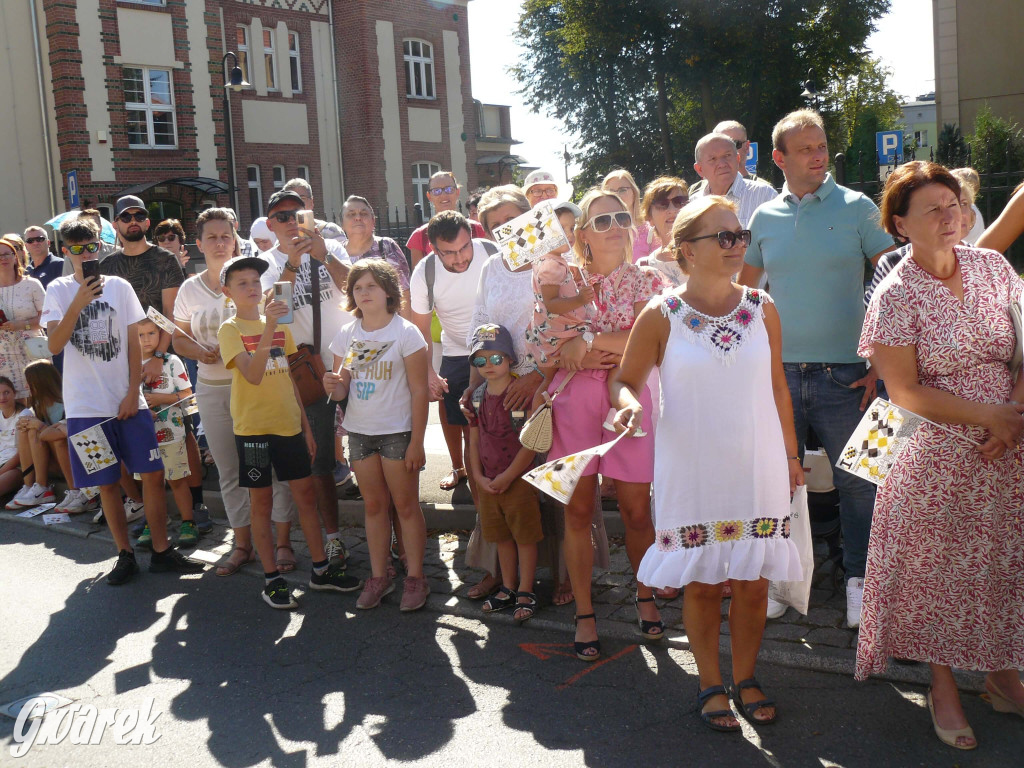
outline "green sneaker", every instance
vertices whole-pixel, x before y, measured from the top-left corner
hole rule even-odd
[[[150,528],[147,523],[137,540],[136,546],[146,549],[152,549],[152,540]]]
[[[182,521],[180,526],[178,539],[177,543],[179,547],[190,547],[195,546],[199,538],[197,528],[193,520]]]

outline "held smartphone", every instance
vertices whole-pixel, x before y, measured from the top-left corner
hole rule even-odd
[[[296,214],[296,221],[302,237],[310,237],[315,231],[315,224],[314,213],[309,210],[299,210]]]
[[[100,264],[98,259],[92,259],[82,262],[82,271],[84,280],[87,282],[94,277],[100,280]]]
[[[292,302],[294,285],[290,282],[275,282],[273,289],[273,294],[274,300],[282,301],[287,305],[288,309],[287,313],[278,319],[278,324],[291,324],[293,321],[293,315],[294,311]]]

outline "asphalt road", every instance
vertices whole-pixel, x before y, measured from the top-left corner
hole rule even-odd
[[[939,744],[932,734],[920,687],[879,682],[855,683],[850,677],[762,665],[758,676],[780,705],[779,723],[756,731],[746,725],[742,735],[711,733],[695,717],[696,676],[691,656],[686,652],[606,641],[604,663],[587,665],[568,656],[572,635],[514,626],[509,620],[482,622],[429,611],[402,615],[393,601],[369,613],[354,611],[354,595],[304,594],[297,613],[273,612],[259,599],[257,578],[143,574],[131,585],[112,589],[102,580],[113,561],[110,545],[0,520],[0,704],[44,690],[99,707],[137,708],[152,696],[157,740],[149,746],[117,745],[107,734],[99,745],[34,745],[22,759],[10,757],[14,721],[0,716],[0,765],[21,766],[305,766],[318,765],[571,766],[754,765],[789,766],[1016,766],[1024,763],[1024,725],[1019,718],[992,713],[976,696],[965,696],[965,707],[982,746],[973,753],[956,752]]]

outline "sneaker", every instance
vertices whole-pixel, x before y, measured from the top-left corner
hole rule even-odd
[[[21,509],[35,507],[47,503],[55,501],[55,496],[52,490],[47,486],[43,486],[37,483],[29,487],[23,487],[6,507],[8,509]]]
[[[88,511],[90,502],[81,491],[74,489],[69,489],[66,493],[64,499],[52,510],[57,513],[77,514]]]
[[[116,586],[122,585],[133,578],[139,571],[139,567],[136,561],[133,553],[122,549],[119,553],[117,562],[115,566],[107,576],[106,580],[109,585]]]
[[[430,591],[425,578],[407,577],[404,581],[400,610],[404,612],[408,612],[418,610],[424,606]]]
[[[863,578],[852,577],[848,579],[846,587],[847,607],[846,615],[848,627],[857,628],[860,622],[863,594],[864,580]]]
[[[210,533],[213,529],[213,524],[210,518],[210,513],[208,507],[202,503],[196,503],[193,507],[193,520],[199,533]]]
[[[332,562],[337,561],[343,563],[347,558],[347,551],[339,537],[336,539],[327,539],[325,543],[325,553],[328,560]]]
[[[126,498],[124,504],[124,508],[126,516],[126,522],[131,523],[141,519],[144,515],[144,506],[143,502],[137,502],[129,498]]]
[[[95,524],[100,524],[105,523],[104,513],[101,506],[96,512],[91,521]]]
[[[148,524],[144,524],[142,532],[138,536],[135,546],[146,549],[151,549],[152,545],[151,531]]]
[[[179,547],[194,547],[198,540],[198,532],[194,521],[182,521],[179,529],[178,544]]]
[[[134,525],[130,526],[129,530],[131,535],[138,537],[145,531],[148,526],[147,521],[143,518],[135,523]]]
[[[339,461],[336,462],[333,472],[333,474],[336,486],[342,486],[349,482],[351,478],[352,472],[349,466]]]
[[[767,619],[776,619],[782,617],[786,612],[788,608],[786,604],[776,601],[769,597],[767,600]]]
[[[262,598],[271,608],[285,610],[291,610],[297,608],[298,604],[292,596],[288,584],[283,578],[279,576],[266,585],[262,593]]]
[[[201,573],[204,569],[204,564],[191,560],[178,552],[173,546],[162,552],[158,553],[154,552],[151,558],[149,568],[149,572],[174,572],[180,574],[190,574]]]
[[[394,584],[392,579],[388,577],[372,577],[366,581],[365,585],[362,592],[357,600],[356,607],[360,609],[371,609],[377,607],[385,596],[394,591]]]
[[[321,591],[354,592],[363,585],[360,580],[347,574],[344,568],[336,565],[330,565],[324,573],[318,574],[314,571],[310,575],[309,587],[314,590]]]

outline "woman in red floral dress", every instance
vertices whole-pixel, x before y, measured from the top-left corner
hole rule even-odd
[[[856,671],[858,680],[883,671],[890,656],[929,662],[933,682],[926,698],[937,735],[946,745],[972,750],[977,744],[961,706],[951,667],[988,671],[985,683],[993,708],[1024,715],[1024,691],[1017,670],[1024,667],[1024,481],[1020,440],[1024,424],[1024,376],[1015,385],[1007,364],[1018,341],[1008,308],[1024,294],[1024,284],[1000,253],[958,245],[960,231],[959,184],[945,168],[933,163],[911,162],[896,170],[887,181],[881,209],[885,229],[910,241],[911,252],[880,285],[869,303],[858,354],[872,359],[894,402],[945,427],[921,426],[878,491],[870,540]]]

